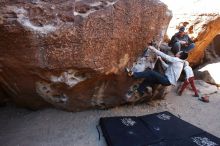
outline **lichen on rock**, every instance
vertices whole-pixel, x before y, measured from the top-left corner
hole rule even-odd
[[[70,0],[40,1],[33,1],[18,0],[14,1],[0,1],[0,8],[0,85],[2,90],[8,94],[11,101],[21,106],[37,109],[44,107],[52,106],[71,111],[78,111],[95,108],[107,108],[127,103],[123,98],[127,91],[134,81],[128,77],[124,71],[125,66],[131,66],[144,50],[147,43],[154,39],[161,40],[166,30],[171,17],[171,12],[168,10],[166,5],[158,1],[147,0],[143,1],[135,0],[76,0],[75,2]]]

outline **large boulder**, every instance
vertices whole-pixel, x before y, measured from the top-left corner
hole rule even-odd
[[[206,17],[202,19],[207,19],[208,17],[208,21],[200,20],[200,22],[204,23],[204,21],[206,22],[206,23],[199,26],[201,29],[201,30],[195,40],[196,40],[196,48],[190,53],[189,60],[190,61],[192,65],[198,65],[203,62],[200,61],[204,58],[204,55],[207,47],[220,32],[220,15],[218,14],[209,14],[204,16]],[[195,28],[198,27],[195,23],[189,27],[196,27],[193,29],[197,30],[199,30]]]
[[[220,66],[220,62],[219,64],[220,58],[220,35],[217,35],[213,40],[212,42],[207,48],[204,54],[204,58],[201,62],[203,63],[198,67],[196,68],[195,75],[196,77],[205,81],[208,83],[213,84],[219,86],[220,86],[220,78],[219,73],[220,75],[220,70],[218,69]]]
[[[217,84],[215,80],[213,78],[209,72],[210,71],[204,70],[200,71],[196,69],[194,70],[194,74],[196,78],[197,79],[202,80],[210,84],[212,84],[216,85]]]
[[[94,108],[103,108],[115,106],[127,103],[123,98],[127,91],[134,81],[126,76],[124,69],[125,66],[130,66],[141,53],[146,46],[146,43],[154,39],[161,40],[161,38],[166,31],[168,24],[172,16],[166,5],[159,1],[143,0],[77,0],[75,4],[73,0],[55,0],[51,2],[47,0],[17,0],[13,1],[0,1],[0,86],[11,100],[18,105],[36,109],[51,106],[71,111],[79,111]],[[153,92],[159,96],[164,89],[160,87],[160,92]]]
[[[220,1],[216,0],[211,1],[207,0],[194,0],[183,2],[177,3],[171,0],[161,0],[166,3],[172,11],[173,13],[173,17],[169,25],[168,31],[167,34],[169,38],[171,38],[173,34],[177,32],[181,25],[186,25],[187,30],[190,37],[192,37],[195,41],[196,46],[194,50],[190,53],[188,60],[191,64],[191,65],[195,66],[201,64],[207,47],[220,32],[220,15],[219,13],[220,9],[219,4],[220,6]]]

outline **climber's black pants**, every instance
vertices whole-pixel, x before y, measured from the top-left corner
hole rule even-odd
[[[148,86],[152,86],[156,84],[161,84],[165,86],[167,86],[171,85],[167,77],[166,76],[159,73],[155,71],[149,70],[142,72],[134,72],[133,76],[138,79],[143,78],[144,78],[144,81],[140,84],[138,89],[137,90],[141,93],[143,94],[145,90],[146,87]]]

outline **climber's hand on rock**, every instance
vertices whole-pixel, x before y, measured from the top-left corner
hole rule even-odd
[[[162,60],[161,56],[157,56],[157,59]]]
[[[152,46],[149,46],[148,49],[153,50],[156,48]]]

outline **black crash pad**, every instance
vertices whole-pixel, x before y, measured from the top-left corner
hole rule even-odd
[[[152,133],[150,129],[147,127],[145,125],[141,119],[137,117],[111,117],[107,118],[102,118],[100,119],[100,123],[103,133],[104,137],[105,137],[107,142],[109,146],[141,146],[150,145],[148,144],[159,142],[158,140],[159,140],[157,136]]]
[[[137,117],[106,117],[100,119],[100,123],[103,134],[109,146],[220,146],[220,139],[208,133],[203,130],[192,125],[186,122],[166,111],[165,112],[157,113],[149,115]]]
[[[171,139],[167,140],[161,140],[160,142],[153,144],[147,146],[220,146],[220,139],[206,132],[203,133],[189,137],[185,137],[185,138],[176,140],[172,139],[171,141]]]
[[[190,136],[206,132],[184,121],[170,113],[166,111],[164,112],[148,115],[139,117],[144,121],[144,122],[152,131],[155,134],[162,139],[169,140],[176,140],[186,138]]]

